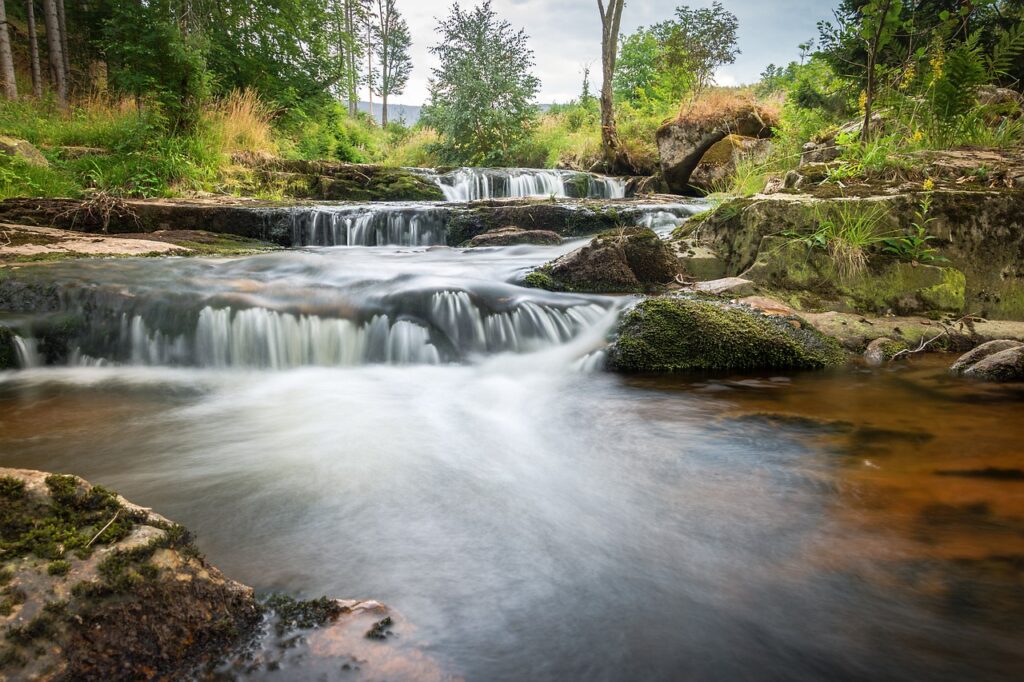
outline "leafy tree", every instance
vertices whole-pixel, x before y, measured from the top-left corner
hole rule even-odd
[[[698,92],[712,83],[715,71],[722,66],[733,63],[740,52],[737,46],[738,19],[734,14],[726,10],[720,1],[716,0],[710,8],[692,9],[685,5],[677,7],[674,19],[657,24],[652,29],[662,47],[659,63],[660,70],[671,78],[681,79],[680,83],[670,84],[674,88],[679,88],[691,79],[694,87]]]
[[[376,24],[375,28],[376,42],[374,46],[379,66],[378,78],[374,90],[382,99],[382,125],[388,126],[388,99],[391,94],[402,94],[412,71],[412,62],[409,53],[411,38],[407,22],[398,12],[395,6],[395,0],[377,0]]]
[[[623,37],[620,44],[617,66],[614,81],[615,96],[623,100],[635,102],[642,98],[654,98],[662,75],[657,65],[662,52],[662,46],[654,32],[648,29],[641,28],[634,33]]]
[[[535,122],[537,109],[533,103],[540,82],[531,72],[535,58],[527,43],[528,37],[522,30],[517,31],[506,21],[499,20],[488,1],[470,10],[464,10],[455,2],[449,16],[438,23],[439,43],[430,48],[441,64],[433,69],[429,89],[429,102],[423,113],[423,122],[437,130],[442,136],[439,151],[446,163],[465,164],[505,164],[512,158],[513,150],[527,139]]]

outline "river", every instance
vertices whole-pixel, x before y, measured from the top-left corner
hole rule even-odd
[[[24,328],[24,369],[0,374],[0,465],[76,473],[190,527],[213,565],[260,591],[379,599],[401,612],[414,629],[399,635],[466,680],[1010,680],[1024,673],[1024,483],[1020,389],[967,385],[946,376],[949,358],[922,358],[888,368],[780,375],[660,378],[615,376],[600,371],[603,347],[629,298],[545,293],[515,285],[525,271],[579,245],[467,249],[404,245],[313,247],[238,259],[147,259],[71,262],[40,267],[40,277],[61,284],[61,318],[74,314],[67,348],[56,350],[32,339],[32,325],[52,325],[54,316],[7,316]],[[269,679],[333,679],[314,662],[264,675]]]

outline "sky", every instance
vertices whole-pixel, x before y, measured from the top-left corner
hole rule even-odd
[[[595,89],[600,87],[600,20],[596,0],[491,0],[498,17],[508,20],[515,27],[525,29],[536,58],[535,73],[542,83],[538,101],[544,103],[563,103],[577,96],[581,88],[583,66],[590,64]],[[735,64],[724,67],[717,75],[718,84],[725,85],[755,82],[768,63],[785,64],[799,57],[797,45],[816,36],[816,21],[830,18],[837,1],[825,0],[722,0],[725,8],[738,16],[740,53]],[[428,48],[437,42],[436,17],[448,15],[452,0],[396,0],[397,7],[408,21],[413,40],[412,53],[414,70],[404,94],[392,98],[395,103],[422,105],[427,98],[427,81],[435,61]],[[631,33],[638,28],[670,18],[676,5],[687,4],[693,8],[711,6],[711,0],[627,0],[622,21],[622,34]],[[461,0],[463,8],[471,7],[478,0]]]

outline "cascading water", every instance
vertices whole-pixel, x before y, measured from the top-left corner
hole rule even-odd
[[[295,209],[292,220],[293,244],[297,246],[373,246],[396,245],[419,246],[443,245],[450,214],[448,210],[428,205],[384,204],[367,204],[356,206],[318,206],[308,209]]]
[[[493,199],[539,197],[613,199],[625,198],[627,182],[622,178],[573,171],[517,168],[502,169],[461,168],[449,172],[432,176],[443,192],[447,201],[471,201]]]

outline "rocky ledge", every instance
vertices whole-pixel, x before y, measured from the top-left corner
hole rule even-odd
[[[201,556],[188,531],[157,514],[73,476],[0,467],[0,680],[80,680],[209,678],[305,666],[302,673],[359,669],[363,679],[445,679],[439,667],[419,652],[395,648],[389,641],[401,619],[379,603],[321,599],[304,602],[281,596],[258,600],[253,590],[224,576]]]

